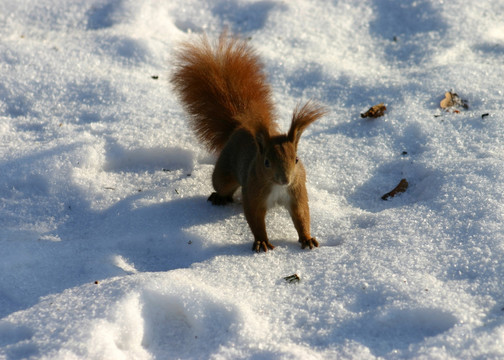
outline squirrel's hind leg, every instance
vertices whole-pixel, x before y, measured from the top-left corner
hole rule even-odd
[[[233,196],[234,192],[239,188],[239,184],[234,175],[229,172],[225,170],[221,163],[217,162],[212,177],[213,186],[216,191],[209,196],[208,201],[211,201],[213,205],[225,205],[228,203],[233,202]]]

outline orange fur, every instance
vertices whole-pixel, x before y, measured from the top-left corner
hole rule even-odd
[[[175,89],[191,118],[191,124],[197,135],[210,151],[220,151],[236,128],[244,126],[254,130],[260,127],[267,129],[275,128],[273,121],[273,105],[270,98],[270,88],[266,81],[266,76],[263,71],[263,66],[256,54],[245,42],[222,34],[214,49],[206,37],[202,37],[198,44],[184,43],[177,54],[176,69],[171,79]]]
[[[325,114],[325,110],[320,106],[310,102],[294,111],[290,128],[287,134],[280,134],[274,121],[270,87],[267,83],[262,64],[253,50],[246,42],[223,34],[214,48],[204,36],[197,44],[184,43],[178,53],[176,67],[171,80],[190,118],[191,124],[196,134],[209,150],[220,153],[212,176],[215,191],[208,199],[215,205],[223,205],[231,201],[235,191],[241,185],[245,216],[254,236],[253,250],[257,251],[273,249],[266,232],[265,216],[269,207],[279,204],[287,208],[297,231],[302,248],[318,246],[318,241],[310,235],[310,222],[305,169],[297,157],[297,147],[302,132],[313,122]]]

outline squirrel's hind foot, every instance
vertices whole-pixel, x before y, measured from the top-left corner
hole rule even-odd
[[[216,192],[214,192],[209,196],[210,197],[206,200],[209,201],[214,205],[222,206],[227,204],[233,202],[233,200],[232,196],[224,196],[220,195]]]

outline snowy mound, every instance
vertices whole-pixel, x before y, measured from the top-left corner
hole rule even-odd
[[[244,1],[20,0],[0,3],[0,334],[0,359],[208,359],[367,359],[380,358],[445,359],[504,358],[504,302],[502,284],[504,273],[504,117],[502,112],[504,68],[504,3],[496,0],[466,1]],[[250,251],[253,239],[239,203],[214,209],[208,202],[214,157],[206,153],[189,130],[186,117],[168,82],[173,52],[180,41],[195,39],[201,32],[215,38],[225,27],[247,39],[264,61],[273,90],[280,127],[286,130],[297,103],[313,98],[328,108],[330,113],[312,125],[301,138],[299,153],[307,170],[313,233],[322,245],[314,250],[301,250],[288,214],[279,208],[268,213],[267,228],[275,250],[258,254]],[[359,115],[380,102],[388,108],[380,118],[363,118]],[[457,93],[461,101],[448,109],[439,106],[447,92]],[[381,197],[395,188],[403,178],[409,185],[384,201]],[[294,274],[301,280],[288,282],[284,278]]]

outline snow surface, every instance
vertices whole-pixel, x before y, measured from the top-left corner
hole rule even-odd
[[[136,1],[132,0],[4,0],[0,6],[0,359],[87,359],[335,359],[459,359],[504,357],[504,118],[502,110],[504,69],[504,1],[420,0],[247,1],[243,0]],[[205,200],[212,190],[210,180],[214,157],[206,153],[188,130],[184,114],[168,83],[173,50],[180,41],[193,39],[204,31],[214,38],[226,27],[250,40],[263,59],[273,87],[280,126],[286,129],[296,103],[312,98],[327,106],[331,112],[304,132],[299,153],[307,169],[313,232],[322,245],[315,250],[301,250],[287,212],[281,209],[270,212],[266,222],[275,251],[257,254],[251,251],[252,238],[239,203],[222,208],[214,208]],[[439,103],[450,89],[468,101],[470,108],[459,113],[441,111]],[[360,113],[381,102],[388,105],[385,117],[361,120]],[[406,192],[384,202],[380,198],[405,178],[410,184]],[[297,273],[301,280],[290,284],[282,278]]]

